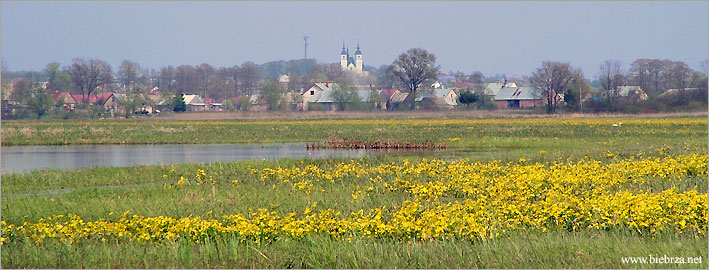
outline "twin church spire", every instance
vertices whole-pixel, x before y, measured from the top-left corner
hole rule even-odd
[[[363,70],[362,54],[359,43],[359,39],[357,42],[357,49],[353,58],[349,54],[349,49],[345,45],[344,38],[343,43],[342,51],[340,57],[340,62],[342,70],[357,72],[355,73],[362,74]]]

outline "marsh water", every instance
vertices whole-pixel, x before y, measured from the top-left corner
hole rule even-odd
[[[280,143],[276,144],[201,144],[143,145],[82,145],[60,146],[1,146],[1,174],[18,173],[47,168],[70,169],[111,166],[120,167],[129,167],[137,165],[170,164],[176,163],[229,161],[292,158],[323,158],[336,157],[357,158],[385,152],[381,150],[360,150],[346,149],[342,150],[320,149],[306,149],[305,143]],[[399,152],[389,150],[388,152]]]

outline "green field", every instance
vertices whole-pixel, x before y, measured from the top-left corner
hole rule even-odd
[[[357,159],[276,160],[102,168],[69,171],[49,170],[3,175],[1,184],[3,233],[2,267],[12,268],[707,268],[707,117],[676,117],[464,119],[363,119],[359,120],[191,121],[7,122],[2,125],[2,145],[126,143],[186,143],[321,142],[332,138],[441,144],[449,146],[446,151],[401,153]],[[701,264],[623,264],[620,258],[651,256],[702,257]]]

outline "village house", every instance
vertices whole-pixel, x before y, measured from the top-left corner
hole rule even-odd
[[[203,99],[198,95],[189,95],[185,94],[184,96],[183,94],[183,99],[188,111],[206,111],[207,107]]]
[[[303,91],[301,94],[303,97],[303,110],[308,110],[308,103],[317,103],[323,105],[325,108],[325,110],[334,110],[333,102],[334,103],[330,93],[333,90],[332,87],[335,83],[326,82],[321,83],[315,83],[309,88]]]
[[[50,95],[56,107],[61,107],[68,111],[74,110],[75,106],[76,106],[77,102],[70,93],[66,92],[54,92],[50,94]]]
[[[537,96],[535,89],[532,87],[502,87],[495,95],[494,100],[498,108],[502,109],[533,108],[542,105],[543,103],[541,98]]]
[[[405,106],[401,104],[404,104],[407,99],[409,95],[409,93],[407,93],[401,92],[397,90],[390,98],[387,102],[387,110],[392,110],[396,109],[400,106]]]
[[[301,94],[303,98],[303,110],[309,110],[309,106],[313,104],[318,104],[328,111],[332,111],[336,110],[335,101],[332,95],[332,93],[337,86],[337,83],[324,82],[322,83],[316,83],[308,89],[303,91]],[[356,92],[360,102],[368,102],[375,99],[370,97],[372,91],[371,87],[360,86],[356,86]],[[376,99],[380,99],[374,107],[386,107],[386,100],[381,100],[381,90],[374,90],[379,97]]]
[[[253,111],[264,111],[268,110],[268,104],[266,100],[259,94],[255,94],[248,97],[251,104],[251,106],[250,110]]]
[[[384,110],[388,110],[392,109],[390,108],[392,103],[391,102],[392,98],[395,94],[400,93],[398,89],[381,89],[379,93],[382,104],[381,109]]]
[[[110,100],[112,103],[113,97],[113,93],[103,93],[101,94],[94,94],[85,96],[81,94],[70,94],[72,98],[76,101],[76,104],[97,105],[100,106],[104,106],[105,109],[106,107],[106,102]]]
[[[498,81],[499,82],[493,83],[489,83],[485,89],[484,91],[485,95],[490,96],[494,98],[502,88],[507,87],[515,88],[517,87],[515,83],[511,83]]]
[[[620,97],[627,99],[633,102],[643,101],[648,99],[648,97],[646,93],[638,86],[620,86],[617,88],[617,92]]]
[[[677,94],[683,91],[686,92],[690,92],[699,91],[699,88],[685,88],[681,89],[669,89],[658,96],[662,97],[667,96],[672,96]]]
[[[431,91],[423,93],[423,94],[415,99],[416,102],[420,102],[420,106],[425,107],[435,107],[446,108],[450,109],[454,108],[457,104],[458,95],[451,89],[447,89],[444,88],[440,89],[432,89]]]

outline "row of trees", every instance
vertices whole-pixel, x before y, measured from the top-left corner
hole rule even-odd
[[[544,98],[548,113],[554,113],[559,106],[562,95],[568,108],[575,110],[581,110],[583,105],[580,101],[588,94],[593,93],[603,101],[603,111],[619,111],[624,109],[624,102],[619,91],[622,86],[632,85],[640,87],[649,97],[649,103],[656,102],[668,103],[668,97],[661,95],[669,89],[679,89],[673,96],[674,100],[668,105],[675,106],[686,106],[691,100],[687,94],[688,89],[696,89],[696,93],[703,93],[697,101],[702,101],[706,104],[707,82],[707,73],[697,72],[688,67],[685,62],[677,61],[650,59],[638,59],[632,63],[629,73],[625,73],[620,62],[616,60],[607,60],[600,66],[598,76],[600,87],[595,93],[579,69],[574,69],[569,63],[553,62],[544,62],[532,75],[530,81],[532,85],[541,91],[540,96]]]
[[[261,65],[249,62],[231,67],[215,68],[206,63],[196,66],[185,65],[164,67],[159,70],[145,69],[135,62],[124,59],[115,74],[107,63],[98,59],[75,59],[71,65],[61,68],[58,63],[49,63],[42,74],[32,76],[46,78],[48,91],[69,91],[82,95],[86,101],[88,96],[98,91],[127,93],[136,89],[151,89],[156,86],[169,93],[192,93],[220,100],[238,96],[261,93],[265,96],[275,96],[273,87],[279,87],[279,91],[296,93],[319,81],[332,81],[344,85],[358,84],[370,85],[376,88],[399,88],[413,96],[420,95],[421,89],[437,80],[440,69],[436,64],[435,56],[423,49],[415,48],[399,55],[391,64],[377,68],[367,67],[370,76],[353,76],[343,71],[338,64],[318,64],[313,60],[274,61]],[[594,82],[585,78],[583,72],[567,63],[545,61],[523,83],[541,90],[537,94],[543,98],[548,113],[555,113],[562,100],[566,110],[583,110],[582,100],[591,93],[604,101],[604,110],[617,111],[624,105],[620,103],[618,88],[624,85],[639,85],[652,99],[671,88],[680,89],[691,88],[706,89],[707,81],[706,73],[694,71],[685,62],[654,59],[639,59],[634,61],[626,73],[619,61],[609,60],[603,63]],[[468,75],[458,71],[453,74],[457,81],[470,83],[468,89],[482,99],[487,79],[479,71]],[[32,91],[15,91],[13,100],[24,100]],[[288,74],[288,83],[278,83],[280,74]],[[595,83],[597,87],[590,87]]]

